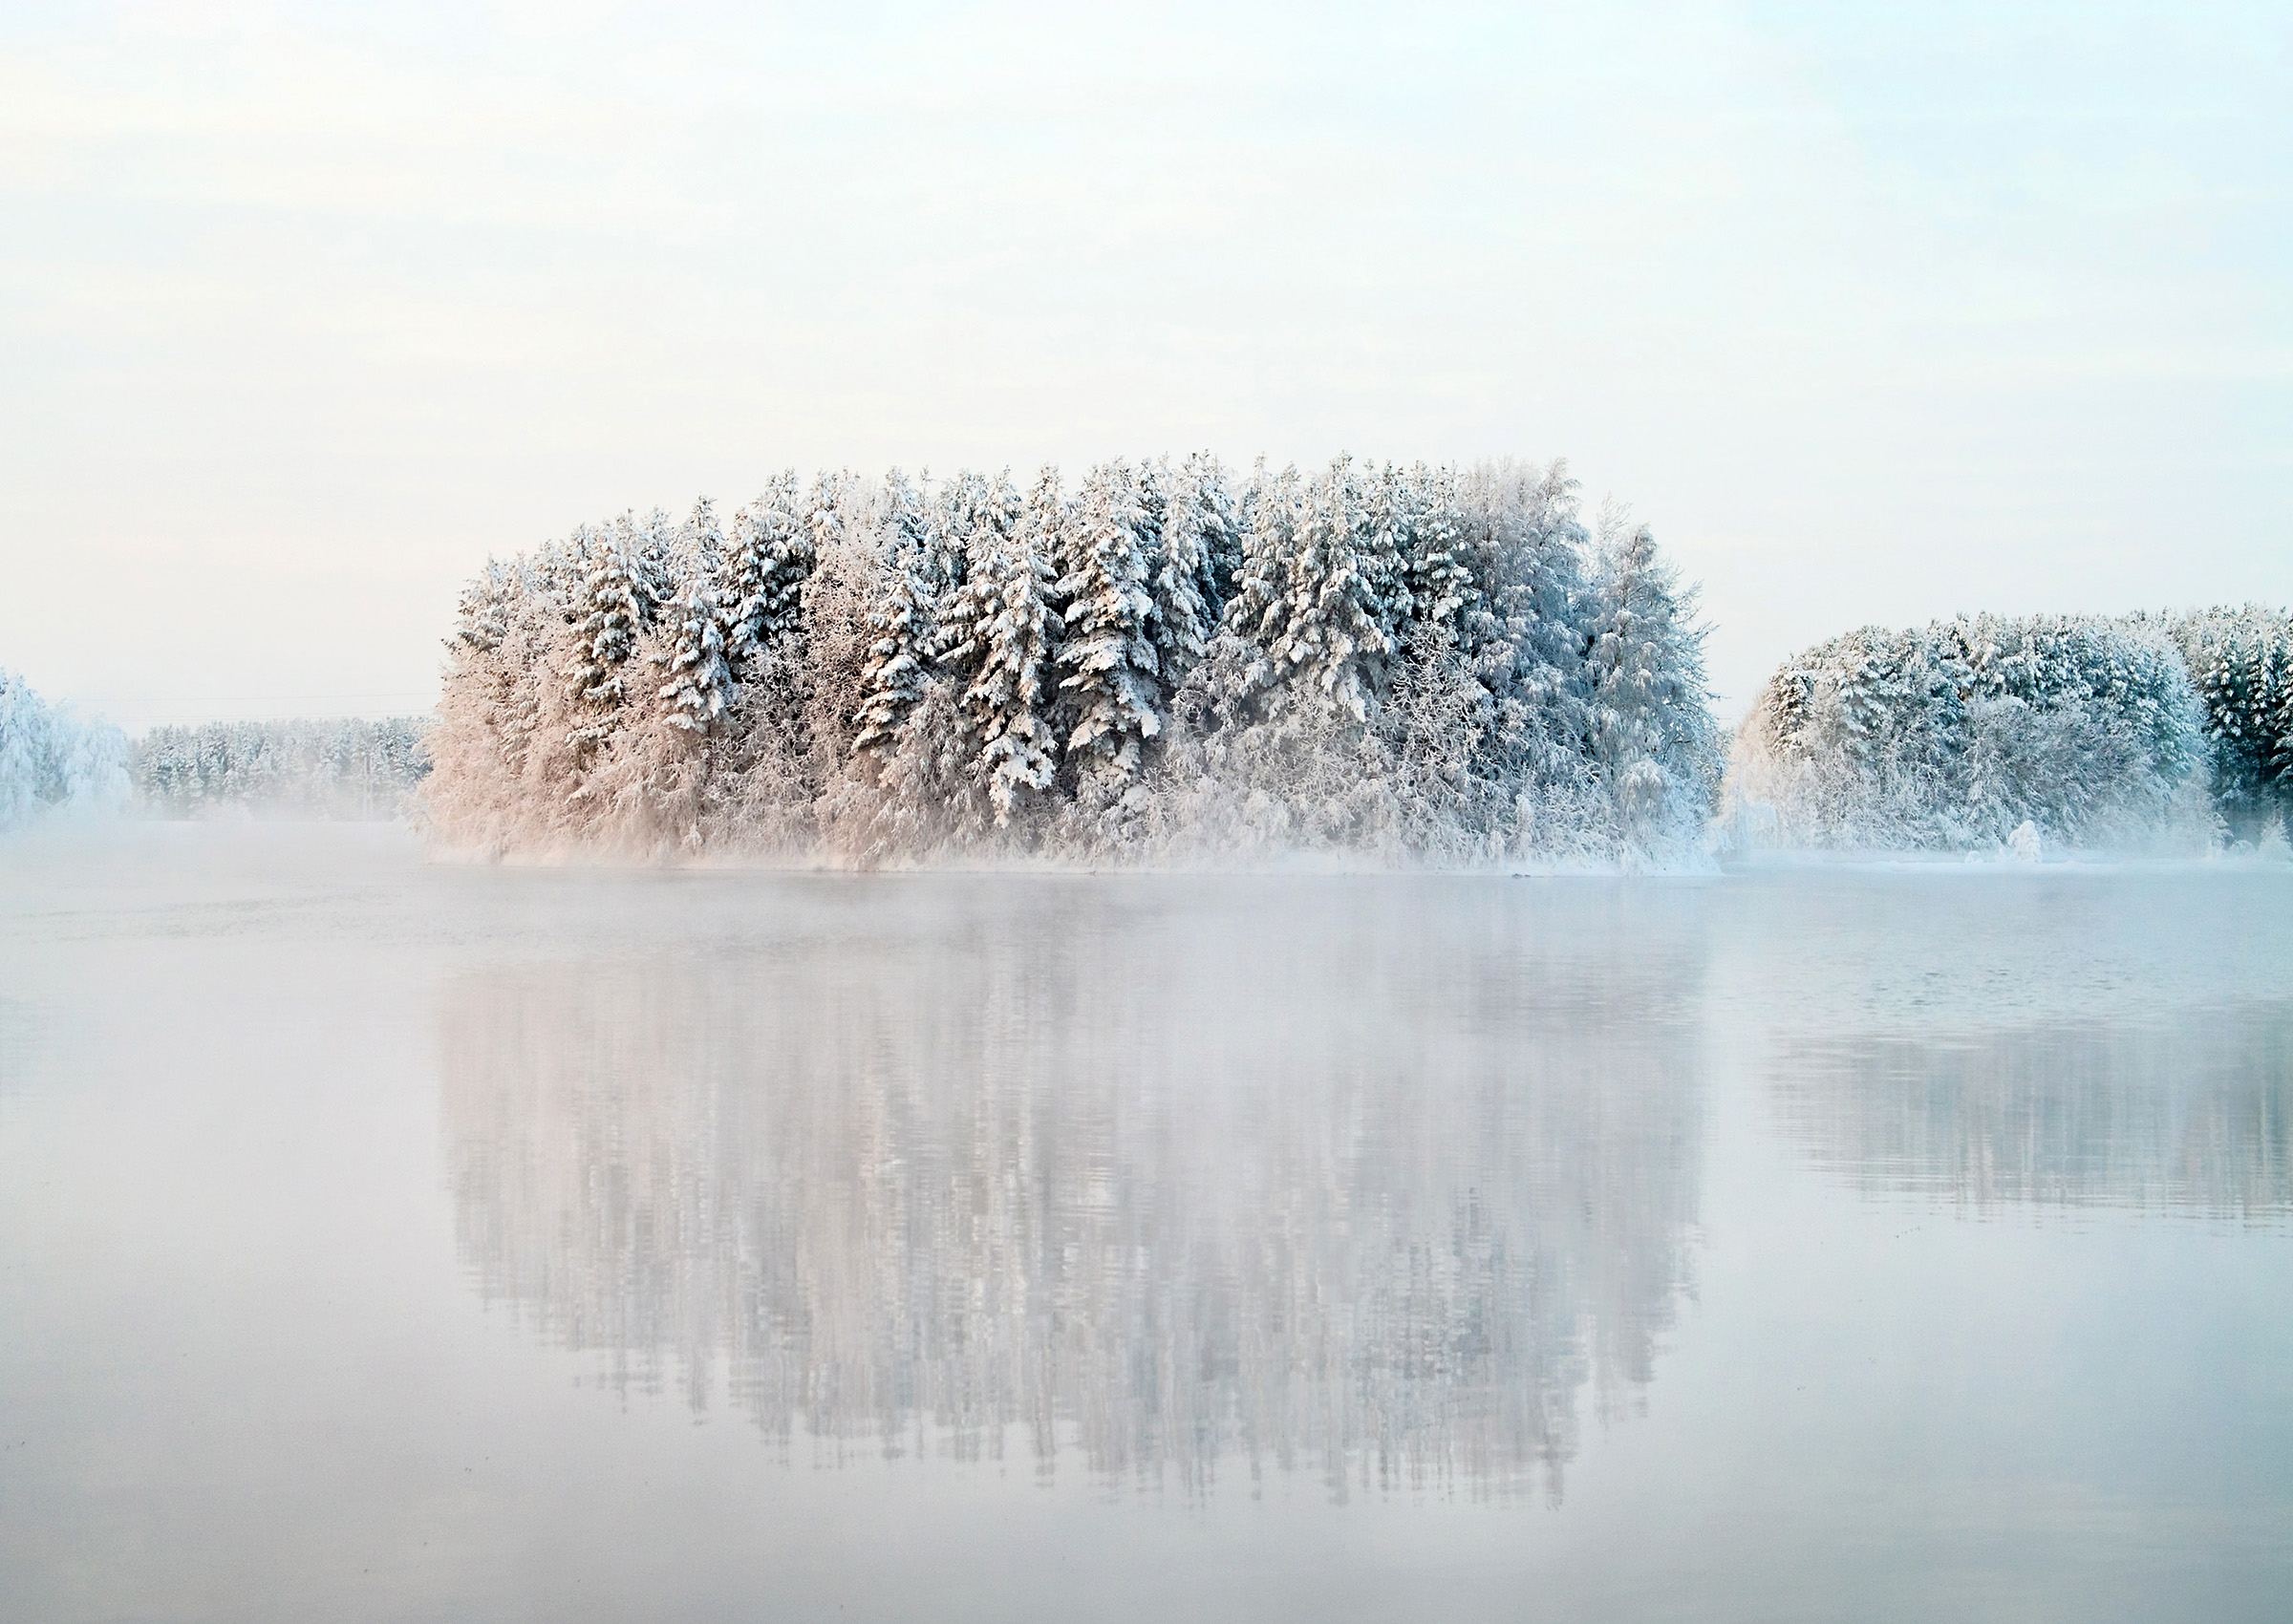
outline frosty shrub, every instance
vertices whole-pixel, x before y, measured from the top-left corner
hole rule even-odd
[[[0,668],[0,832],[15,828],[52,811],[115,810],[127,799],[126,743],[119,730],[106,723],[85,721],[48,704],[17,674]]]
[[[1775,673],[1735,736],[1725,797],[1738,828],[1760,826],[1777,844],[1821,847],[1962,849],[2003,846],[2025,822],[2047,844],[2132,845],[2176,833],[2200,836],[2211,827],[2206,715],[2175,642],[2154,619],[2042,616],[2015,619],[1982,614],[1897,632],[1868,627],[1810,650]]]
[[[136,793],[143,805],[165,816],[185,817],[226,807],[333,819],[391,818],[405,810],[410,793],[429,769],[422,742],[431,723],[425,717],[398,717],[376,720],[305,720],[213,723],[155,728],[136,740],[131,764]]]
[[[1614,519],[1590,531],[1564,466],[1375,467],[1344,458],[1310,474],[1259,467],[1244,481],[1200,454],[1181,461],[1104,462],[1069,486],[1056,471],[927,479],[782,474],[724,524],[705,501],[684,521],[631,514],[489,567],[466,589],[449,652],[422,810],[435,839],[485,851],[754,852],[802,861],[868,864],[1003,857],[1178,863],[1318,851],[1380,863],[1669,862],[1696,849],[1720,767],[1694,608],[1645,531]]]

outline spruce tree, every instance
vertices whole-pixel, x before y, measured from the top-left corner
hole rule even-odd
[[[882,754],[895,747],[908,715],[921,695],[927,670],[925,661],[932,636],[928,592],[912,568],[894,566],[886,571],[880,598],[868,614],[872,634],[862,673],[862,703],[854,715],[853,750]]]
[[[1286,619],[1271,649],[1279,670],[1330,698],[1358,721],[1366,717],[1369,701],[1382,685],[1384,663],[1397,652],[1390,597],[1399,569],[1398,555],[1388,560],[1373,550],[1373,537],[1349,458],[1341,456],[1307,489],[1297,510],[1287,562]]]
[[[984,783],[997,827],[1006,826],[1029,800],[1052,787],[1059,764],[1057,735],[1048,716],[1061,617],[1053,602],[1055,584],[1048,551],[1058,538],[1061,503],[1056,470],[1045,469],[1023,508],[1007,474],[1000,477],[974,502],[966,548],[966,578],[945,611],[941,662],[961,685],[959,702],[977,773]]]
[[[602,528],[576,532],[576,555],[585,566],[580,616],[575,627],[575,655],[568,672],[572,707],[578,718],[568,739],[585,757],[610,735],[613,716],[628,699],[623,669],[637,652],[639,636],[652,623],[657,604],[658,571],[643,550],[648,538],[630,514]]]
[[[1233,637],[1249,656],[1234,677],[1238,692],[1214,695],[1221,704],[1241,704],[1271,685],[1282,672],[1276,652],[1282,646],[1292,615],[1289,563],[1302,503],[1300,481],[1295,465],[1270,476],[1262,457],[1256,464],[1247,502],[1247,515],[1232,581],[1232,590],[1222,618],[1222,630]]]
[[[1678,835],[1705,801],[1717,768],[1717,741],[1704,688],[1702,648],[1704,630],[1693,622],[1693,592],[1680,592],[1673,570],[1659,558],[1652,534],[1645,525],[1633,528],[1606,551],[1595,588],[1586,661],[1593,757],[1628,841],[1644,849],[1667,829]]]
[[[1173,691],[1204,655],[1224,609],[1219,575],[1220,556],[1231,551],[1234,534],[1230,504],[1216,462],[1206,454],[1195,454],[1173,474],[1155,469],[1154,501],[1159,510],[1150,590],[1155,605],[1151,636],[1164,687]]]
[[[718,608],[717,580],[723,567],[723,540],[712,503],[703,497],[680,535],[675,565],[684,584],[666,609],[666,646],[661,656],[669,677],[658,693],[671,726],[698,737],[712,731],[731,707],[735,691]]]
[[[743,673],[754,660],[792,632],[798,625],[804,587],[817,555],[797,476],[792,469],[774,476],[755,501],[736,514],[726,560],[723,600],[725,658],[737,673]]]
[[[2282,612],[2252,604],[2238,609],[2220,608],[2175,617],[2170,627],[2207,716],[2207,731],[2213,746],[2214,791],[2221,809],[2240,833],[2250,832],[2293,806],[2293,622]]]
[[[1587,723],[1583,665],[1584,635],[1578,621],[1584,588],[1583,559],[1590,538],[1579,519],[1575,482],[1558,459],[1540,470],[1505,462],[1475,468],[1458,490],[1464,524],[1463,561],[1472,581],[1458,617],[1461,650],[1491,699],[1483,746],[1492,768],[1548,785],[1570,780],[1582,766]]]
[[[936,640],[938,597],[951,573],[934,525],[930,521],[920,490],[896,468],[887,479],[886,502],[878,547],[877,595],[868,611],[869,639],[861,674],[861,703],[854,715],[853,750],[884,757],[898,747],[909,716],[923,694]]]
[[[1411,621],[1436,629],[1440,638],[1453,646],[1463,642],[1458,620],[1476,589],[1466,548],[1465,519],[1459,508],[1455,474],[1447,468],[1430,469],[1421,462],[1403,474],[1390,476],[1399,488],[1386,500],[1406,510],[1408,530],[1404,558]]]
[[[1155,607],[1147,588],[1149,569],[1141,536],[1144,520],[1131,469],[1120,460],[1091,469],[1062,537],[1064,571],[1057,586],[1066,635],[1057,661],[1065,673],[1060,684],[1071,725],[1064,751],[1095,775],[1124,780],[1139,770],[1143,742],[1162,731],[1157,654],[1149,634]]]

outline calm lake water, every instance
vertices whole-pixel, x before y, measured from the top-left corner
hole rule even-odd
[[[368,827],[174,825],[0,846],[0,1615],[24,1620],[993,1618],[2284,1619],[2293,1610],[2293,869],[1798,868],[1696,881],[614,873],[430,865],[403,834]]]

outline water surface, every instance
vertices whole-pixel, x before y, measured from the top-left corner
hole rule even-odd
[[[432,865],[389,830],[165,825],[0,847],[0,1609],[25,1618],[1445,1617],[2267,1619],[2293,1591],[2293,877],[2284,868],[1771,870],[1697,881],[593,872]]]

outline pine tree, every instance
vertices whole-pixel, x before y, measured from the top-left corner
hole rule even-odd
[[[973,552],[971,538],[979,525],[996,524],[998,516],[989,510],[998,500],[993,481],[967,468],[942,483],[930,503],[925,531],[918,544],[928,560],[927,573],[939,598],[948,601],[967,578]]]
[[[1235,677],[1239,692],[1213,696],[1223,704],[1240,704],[1274,683],[1283,671],[1276,654],[1292,616],[1289,560],[1296,545],[1296,531],[1303,502],[1299,478],[1294,465],[1271,477],[1261,457],[1256,465],[1246,503],[1247,515],[1233,578],[1233,588],[1222,618],[1222,631],[1235,639],[1249,656]]]
[[[966,578],[946,610],[942,664],[961,682],[960,706],[997,826],[1006,826],[1028,800],[1051,788],[1058,769],[1058,739],[1048,715],[1061,618],[1055,605],[1050,547],[1057,543],[1062,505],[1056,470],[1045,469],[1023,509],[1007,474],[997,479],[974,504],[966,549]]]
[[[1634,527],[1607,549],[1595,591],[1587,657],[1593,756],[1628,842],[1644,850],[1664,834],[1686,834],[1708,797],[1717,767],[1717,739],[1703,681],[1703,629],[1693,622],[1693,592],[1680,592],[1673,570],[1660,559],[1649,528]]]
[[[1583,591],[1583,558],[1590,539],[1578,517],[1577,485],[1558,459],[1540,470],[1508,462],[1477,466],[1459,486],[1459,509],[1465,521],[1463,561],[1472,582],[1458,615],[1461,651],[1491,698],[1483,743],[1496,770],[1539,784],[1565,782],[1581,768],[1587,725],[1578,607]]]
[[[720,532],[705,503],[684,526],[632,514],[485,573],[461,606],[441,708],[432,826],[495,848],[570,840],[654,850],[751,840],[821,843],[848,858],[923,857],[1001,824],[1092,849],[1135,838],[1343,846],[1478,860],[1511,849],[1609,850],[1652,803],[1630,787],[1651,762],[1683,828],[1701,794],[1652,694],[1682,673],[1657,625],[1669,586],[1639,543],[1588,575],[1585,534],[1565,468],[1394,469],[1339,460],[1308,481],[1291,468],[1232,490],[1211,457],[1181,462],[1096,468],[1072,504],[1048,473],[1018,502],[1010,481],[962,473],[940,484],[827,473],[804,491],[784,473]],[[1975,624],[1847,640],[1800,673],[1780,749],[1935,789],[1965,830],[2035,794],[2048,840],[2140,799],[2078,781],[2175,780],[2181,717],[2149,641],[2061,626]],[[236,737],[185,747],[182,782],[268,782],[290,766]],[[348,745],[311,770],[374,776]],[[2237,701],[2239,716],[2270,708],[2259,691]]]
[[[2282,613],[2250,603],[2239,609],[2217,609],[2175,617],[2170,628],[2207,716],[2207,731],[2213,745],[2215,793],[2222,810],[2241,832],[2263,826],[2271,817],[2293,809],[2293,622]]]
[[[577,623],[574,661],[567,673],[579,720],[568,739],[584,756],[595,748],[611,732],[612,716],[628,699],[623,669],[637,654],[639,635],[652,624],[657,608],[660,571],[651,552],[651,525],[642,531],[630,514],[601,530],[584,529],[575,533],[576,556],[586,565],[581,615]]]
[[[887,480],[884,524],[879,545],[880,573],[877,597],[868,612],[870,636],[861,675],[862,701],[854,716],[853,750],[886,756],[898,746],[909,716],[923,694],[937,636],[938,596],[950,574],[943,548],[918,489],[896,468]]]
[[[926,668],[924,656],[932,637],[926,591],[913,571],[902,567],[888,570],[881,600],[869,611],[868,622],[874,636],[868,648],[862,677],[863,701],[852,719],[857,730],[852,740],[854,751],[887,752],[895,746],[908,715],[922,694]]]
[[[725,570],[723,639],[726,658],[737,673],[744,673],[752,662],[793,632],[799,623],[804,587],[818,556],[794,469],[773,476],[761,496],[735,516]]]
[[[640,521],[622,521],[634,524],[629,549],[632,581],[646,609],[644,625],[652,626],[659,609],[674,597],[677,588],[677,558],[682,531],[663,508],[654,507]]]
[[[815,561],[856,543],[856,534],[867,522],[868,502],[864,481],[849,469],[831,472],[824,471],[816,476],[805,502],[804,525]]]
[[[665,703],[669,724],[696,737],[713,731],[731,707],[736,692],[728,662],[715,583],[722,570],[724,541],[711,502],[703,497],[680,535],[677,558],[684,584],[666,612],[667,642],[662,656],[669,677],[656,695]]]
[[[1449,469],[1432,470],[1420,462],[1404,474],[1388,473],[1387,481],[1393,487],[1384,499],[1389,507],[1406,514],[1407,535],[1403,546],[1410,618],[1439,630],[1442,638],[1452,645],[1463,642],[1458,618],[1474,596],[1475,586],[1466,548],[1465,520],[1458,508],[1456,478]]]
[[[901,469],[893,468],[886,479],[879,555],[886,564],[901,566],[918,580],[928,600],[959,581],[961,570],[959,541],[952,547],[941,522],[945,506],[930,498],[928,483],[911,481]]]
[[[1140,533],[1144,520],[1129,466],[1120,461],[1095,467],[1087,477],[1062,538],[1064,571],[1057,587],[1066,634],[1057,661],[1066,673],[1060,685],[1072,724],[1064,750],[1097,774],[1123,780],[1139,770],[1143,743],[1162,731],[1156,652],[1148,634],[1155,608],[1147,587],[1149,570]]]
[[[1154,469],[1153,493],[1158,536],[1149,588],[1154,604],[1151,638],[1156,648],[1159,671],[1166,689],[1173,690],[1204,656],[1223,610],[1220,561],[1232,553],[1237,537],[1219,468],[1206,453],[1192,455],[1174,475]]]
[[[508,632],[509,603],[514,587],[514,567],[489,556],[480,576],[465,587],[458,605],[455,630],[448,646],[458,645],[484,654],[497,651]]]
[[[1398,553],[1386,558],[1377,552],[1349,458],[1341,456],[1306,491],[1297,513],[1286,567],[1285,622],[1269,649],[1280,670],[1328,697],[1358,721],[1366,717],[1369,701],[1382,685],[1384,664],[1396,652],[1394,613],[1388,596],[1399,569]]]

